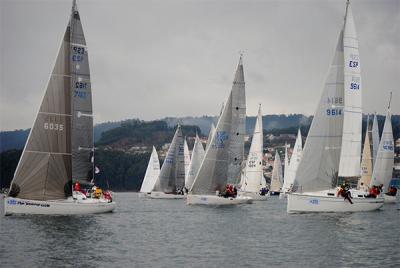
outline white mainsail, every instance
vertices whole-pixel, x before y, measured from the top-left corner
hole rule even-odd
[[[152,191],[159,176],[160,172],[160,165],[158,155],[156,150],[154,146],[153,147],[152,152],[149,160],[144,179],[141,187],[140,192],[144,193],[148,193]]]
[[[379,135],[379,129],[376,112],[374,115],[372,127],[372,134],[371,132],[372,140],[372,153],[373,165],[374,167],[377,156],[379,145],[380,138]]]
[[[272,173],[271,180],[270,188],[270,192],[280,192],[282,184],[282,165],[280,157],[278,151],[276,150],[275,156]]]
[[[347,1],[345,22],[339,36],[335,54],[331,64],[319,104],[314,116],[305,145],[302,158],[297,171],[293,190],[311,191],[309,192],[331,189],[337,185],[338,176],[347,177],[360,176],[361,132],[361,85],[358,43],[351,8]]]
[[[246,192],[252,192],[257,193],[266,185],[264,176],[263,175],[263,167],[262,163],[263,159],[263,129],[262,116],[261,105],[260,105],[256,121],[252,140],[248,157],[246,163],[245,169],[243,173],[242,172],[243,177],[241,181],[241,191]]]
[[[240,57],[233,84],[232,89],[217,124],[216,129],[211,138],[210,145],[207,146],[205,156],[190,191],[193,194],[206,194],[215,195],[216,191],[224,191],[227,181],[237,181],[240,177],[240,171],[241,163],[243,158],[246,108],[245,103],[245,89],[242,57]]]
[[[196,137],[194,145],[192,152],[192,156],[189,168],[187,179],[185,182],[185,185],[186,189],[190,189],[194,181],[196,175],[200,167],[202,161],[204,157],[205,153],[202,143],[197,134],[196,133]]]
[[[157,192],[172,193],[176,193],[178,190],[183,189],[185,180],[184,159],[184,142],[180,125],[178,125],[172,141],[169,148],[165,159],[161,168],[160,173],[154,188],[153,191]]]
[[[372,176],[372,162],[371,149],[370,136],[371,130],[370,132],[369,117],[367,120],[367,124],[365,138],[362,157],[361,164],[361,177],[359,181],[358,182],[357,188],[363,190],[367,189],[371,182]]]
[[[361,77],[360,62],[358,44],[358,39],[355,28],[354,20],[349,2],[347,4],[343,37],[344,59],[344,87],[343,127],[341,151],[339,169],[339,177],[359,177],[361,173],[360,169],[361,143],[362,121],[362,92]]]
[[[391,116],[389,109],[388,110],[386,116],[383,130],[381,139],[378,150],[377,156],[373,170],[371,184],[377,186],[383,184],[384,191],[387,191],[392,177],[394,161],[394,141],[392,129]]]
[[[189,173],[189,168],[191,160],[190,153],[186,139],[186,136],[184,139],[184,161],[185,179],[185,186]]]
[[[302,155],[302,139],[300,130],[299,128],[293,151],[289,165],[284,177],[284,182],[282,188],[282,192],[287,193],[290,189],[292,185],[293,185],[296,174]]]

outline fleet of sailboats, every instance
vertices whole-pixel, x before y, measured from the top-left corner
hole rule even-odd
[[[261,104],[257,116],[247,160],[244,155],[246,108],[246,97],[242,54],[239,60],[231,90],[215,124],[211,125],[205,150],[197,133],[191,155],[180,125],[176,125],[176,130],[161,167],[156,149],[154,145],[140,191],[141,196],[157,199],[187,199],[187,205],[226,205],[249,204],[256,200],[266,200],[269,195],[280,195],[280,199],[287,196],[287,212],[349,212],[378,210],[386,202],[397,202],[396,195],[388,195],[394,162],[394,142],[389,101],[381,138],[376,113],[371,124],[368,116],[364,143],[362,148],[362,86],[358,42],[353,15],[349,1],[347,1],[344,21],[316,111],[304,146],[299,128],[290,160],[286,143],[284,149],[284,173],[278,149],[275,154],[268,195],[266,189],[268,187],[263,170],[264,146]],[[84,185],[89,190],[94,184],[94,155],[92,94],[87,47],[78,9],[74,0],[71,15],[40,107],[14,175],[8,194],[5,198],[5,214],[84,214],[110,212],[117,206],[110,195],[95,196],[75,188],[75,184]],[[367,192],[373,187],[380,187],[382,194],[372,197]],[[346,189],[340,184],[355,181],[358,185],[353,189]],[[228,194],[231,188],[235,190],[235,194]]]

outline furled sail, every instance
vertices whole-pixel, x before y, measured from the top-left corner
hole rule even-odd
[[[168,193],[176,193],[176,190],[183,189],[184,185],[185,176],[184,163],[184,142],[180,125],[178,125],[172,141],[169,148],[165,159],[161,168],[160,173],[154,188],[153,191],[156,191]]]
[[[282,191],[284,192],[288,192],[292,186],[293,185],[296,174],[302,155],[302,139],[300,130],[299,128],[293,151],[288,168],[284,176],[284,182],[282,187]]]
[[[144,179],[141,187],[140,192],[145,193],[150,193],[154,187],[160,173],[160,165],[158,155],[156,150],[154,146],[153,147],[152,152],[149,160]]]
[[[369,122],[369,119],[367,119],[367,124],[365,138],[362,156],[361,165],[361,177],[359,181],[358,182],[357,188],[362,190],[367,189],[371,182],[372,176],[372,164],[371,147],[370,138],[371,134]]]
[[[266,186],[262,184],[264,184],[265,179],[263,175],[263,163],[262,165],[263,157],[263,127],[262,118],[261,105],[260,105],[256,121],[252,140],[248,157],[246,163],[245,169],[243,173],[243,177],[241,181],[241,190],[245,192],[254,192],[258,193],[261,188]]]
[[[347,2],[345,21],[343,38],[344,58],[344,96],[343,119],[343,132],[341,150],[339,169],[339,177],[359,177],[361,173],[360,170],[361,143],[362,119],[362,92],[360,68],[360,62],[358,44],[358,40],[355,28],[354,20],[349,2]]]
[[[316,191],[329,189],[335,186],[337,182],[340,152],[342,141],[343,114],[342,110],[344,98],[343,93],[344,68],[343,67],[344,62],[343,47],[343,29],[340,33],[335,54],[331,63],[319,104],[315,113],[305,144],[302,157],[297,170],[293,190],[296,191]]]
[[[188,176],[186,181],[185,182],[185,188],[190,189],[192,185],[196,175],[200,167],[202,161],[204,157],[205,153],[202,143],[197,134],[196,137],[194,145],[192,152],[192,157],[189,168]]]
[[[382,135],[379,146],[377,156],[373,170],[372,177],[371,185],[379,186],[383,183],[384,191],[387,191],[389,185],[392,178],[394,161],[394,142],[390,111],[388,109],[386,116],[383,130]]]
[[[184,139],[184,161],[185,179],[185,185],[188,178],[189,172],[189,168],[191,160],[190,153],[186,139],[186,136]]]
[[[373,119],[372,130],[371,137],[372,135],[372,151],[373,165],[374,167],[375,163],[377,156],[379,145],[380,138],[379,137],[379,128],[376,114],[375,114]]]
[[[272,173],[271,179],[270,190],[272,192],[280,192],[282,184],[282,179],[283,181],[282,174],[282,165],[280,157],[278,151],[276,151],[275,156]]]
[[[11,185],[10,196],[35,200],[47,200],[62,199],[72,194],[72,181],[87,181],[93,178],[93,125],[91,88],[88,58],[88,52],[77,7],[74,0],[71,16],[62,41],[53,70],[50,76],[46,91],[17,168]]]
[[[222,113],[217,124],[216,129],[211,138],[210,145],[207,146],[206,153],[191,189],[190,192],[193,194],[215,194],[216,191],[224,191],[227,181],[237,181],[240,177],[240,170],[243,157],[243,151],[246,109],[245,102],[245,91],[243,69],[242,58],[240,58],[232,88]]]

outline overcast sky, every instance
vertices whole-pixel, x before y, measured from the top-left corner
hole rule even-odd
[[[258,103],[262,103],[264,114],[296,113],[313,114],[320,96],[323,84],[343,21],[346,0],[222,1],[183,1],[161,0],[157,1],[99,0],[77,0],[89,50],[94,107],[95,123],[132,118],[149,120],[172,116],[216,115],[230,90],[240,51],[244,51],[244,62],[248,115],[256,115]],[[72,0],[0,0],[0,75],[0,130],[7,130],[30,127],[38,108],[69,18]],[[384,113],[388,100],[389,90],[394,92],[392,113],[400,114],[400,1],[396,0],[351,0],[359,40],[363,90],[363,111]]]

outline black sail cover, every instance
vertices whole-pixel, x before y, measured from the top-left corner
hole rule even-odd
[[[93,167],[92,161],[93,149],[93,123],[91,89],[87,49],[78,11],[74,2],[70,21],[68,25],[43,99],[12,181],[9,195],[15,197],[34,200],[49,200],[62,199],[72,194],[72,181],[87,181],[91,179]]]

